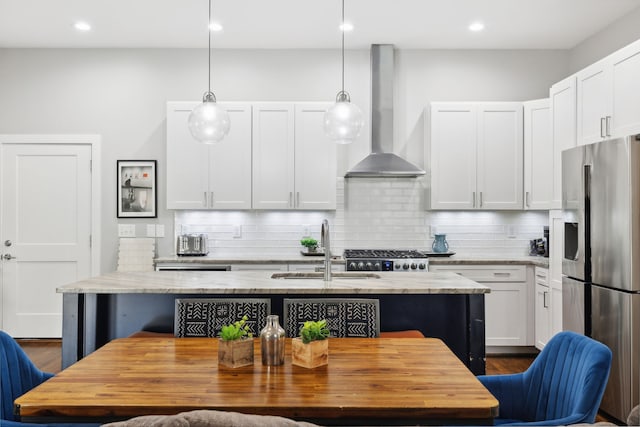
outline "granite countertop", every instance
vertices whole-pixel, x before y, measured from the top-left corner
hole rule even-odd
[[[362,279],[334,277],[332,281],[326,282],[321,279],[271,279],[271,271],[223,271],[217,272],[195,271],[161,271],[157,272],[115,272],[58,287],[57,293],[118,294],[135,293],[200,294],[481,294],[490,292],[490,288],[451,272],[431,272],[413,273],[375,272],[380,277]]]
[[[250,255],[241,257],[237,256],[220,256],[216,255],[200,256],[181,256],[159,257],[154,260],[156,264],[186,263],[193,264],[268,264],[272,263],[276,264],[283,263],[301,264],[310,263],[322,263],[324,260],[323,256],[306,256],[293,254],[295,255]],[[429,263],[433,265],[455,265],[459,264],[478,265],[532,265],[540,267],[548,268],[549,264],[549,258],[537,256],[467,256],[458,254],[448,257],[429,257]],[[334,256],[332,262],[338,264],[344,264],[344,258]]]

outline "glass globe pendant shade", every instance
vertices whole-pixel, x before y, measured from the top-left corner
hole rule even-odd
[[[336,103],[327,110],[324,117],[324,131],[327,136],[336,143],[341,144],[347,144],[351,143],[359,136],[364,123],[363,114],[359,107],[351,103],[347,92],[340,92],[337,97]]]
[[[194,138],[199,141],[206,144],[211,144],[219,142],[228,134],[230,127],[230,120],[227,111],[216,103],[215,97],[212,92],[207,92],[203,98],[203,102],[193,109],[188,119],[188,126],[191,133]]]

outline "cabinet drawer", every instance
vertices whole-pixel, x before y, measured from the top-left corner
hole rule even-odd
[[[477,282],[526,282],[526,267],[519,265],[461,265],[452,266],[438,265],[428,267],[430,271],[447,271],[454,272]]]
[[[545,286],[548,286],[549,283],[548,278],[548,269],[539,267],[535,267],[534,272],[535,279],[535,283],[538,284]]]

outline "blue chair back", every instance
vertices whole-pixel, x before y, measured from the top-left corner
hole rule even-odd
[[[0,389],[1,395],[0,416],[0,420],[6,421],[16,421],[13,412],[13,404],[14,400],[26,392],[53,376],[53,374],[43,372],[35,366],[13,338],[3,331],[0,331]],[[5,424],[1,421],[0,424]]]
[[[503,397],[500,401],[500,417],[510,418],[528,422],[550,422],[553,426],[553,420],[565,420],[567,424],[575,422],[593,423],[595,419],[608,379],[612,356],[610,349],[601,343],[582,335],[567,330],[554,336],[547,344],[528,369],[522,374],[512,375],[509,381],[504,381],[500,393]]]

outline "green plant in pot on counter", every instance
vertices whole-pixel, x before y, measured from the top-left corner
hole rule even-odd
[[[327,326],[327,323],[325,319],[316,321],[305,321],[300,330],[300,336],[292,339],[292,364],[308,368],[314,368],[328,364],[328,339],[330,332]]]
[[[239,320],[231,324],[222,326],[219,336],[218,349],[218,360],[219,364],[233,368],[243,366],[252,365],[254,361],[254,348],[253,335],[250,328],[246,323],[249,318],[245,315]]]
[[[316,252],[317,250],[318,245],[318,241],[315,239],[311,237],[306,237],[300,240],[301,245],[306,247],[308,252]]]

